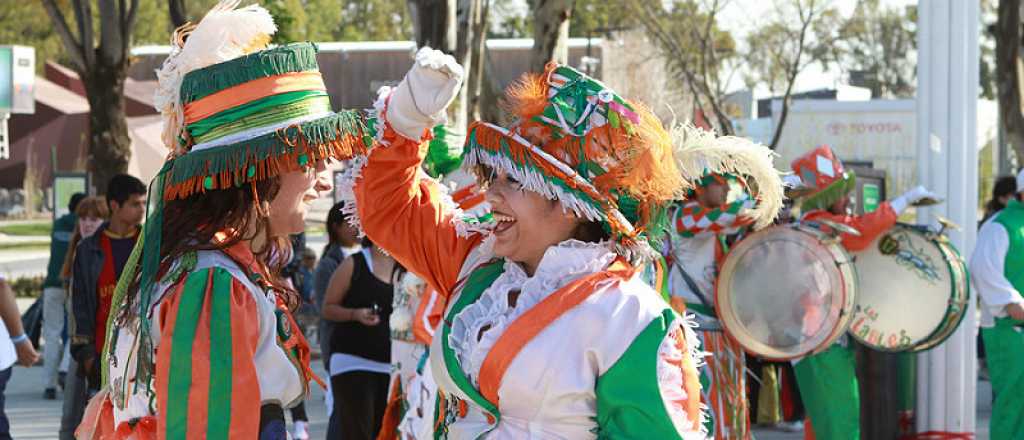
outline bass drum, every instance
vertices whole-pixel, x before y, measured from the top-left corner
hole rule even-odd
[[[877,238],[868,248],[854,255],[861,289],[858,295],[852,323],[849,332],[852,337],[870,348],[886,352],[920,351],[932,348],[943,342],[957,329],[965,314],[969,299],[968,279],[966,266],[958,252],[943,235],[935,233],[924,227],[899,224]]]
[[[773,360],[790,360],[825,350],[847,331],[857,290],[857,277],[851,259],[837,239],[807,225],[795,224],[771,227],[752,234],[735,245],[725,259],[716,284],[716,311],[726,331],[749,353]]]

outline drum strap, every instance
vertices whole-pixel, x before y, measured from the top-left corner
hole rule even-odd
[[[702,304],[705,307],[710,310],[714,310],[714,306],[710,302],[705,294],[698,286],[692,277],[687,272],[678,261],[674,261],[673,263],[679,271],[688,287],[695,294]]]

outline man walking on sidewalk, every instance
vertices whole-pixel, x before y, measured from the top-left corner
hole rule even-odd
[[[107,319],[111,309],[111,301],[114,289],[138,237],[145,212],[146,186],[136,178],[122,173],[111,178],[107,188],[106,198],[110,213],[110,220],[91,236],[82,240],[75,251],[72,273],[71,290],[71,317],[69,331],[71,338],[71,352],[74,364],[65,397],[60,438],[70,440],[81,419],[89,396],[100,388],[101,355],[105,341]]]
[[[64,351],[62,334],[66,324],[66,297],[65,280],[61,276],[61,272],[71,237],[73,234],[77,219],[75,213],[78,204],[86,195],[82,193],[75,193],[70,199],[68,206],[69,212],[54,220],[51,236],[50,253],[46,276],[43,287],[43,338],[45,342],[43,347],[44,369],[44,399],[51,400],[56,399],[56,389],[58,382],[58,370]]]
[[[0,276],[0,440],[10,440],[10,424],[5,412],[5,391],[12,374],[12,366],[15,362],[25,367],[31,367],[38,359],[38,355],[34,349],[33,344],[24,331],[13,291],[2,276]]]

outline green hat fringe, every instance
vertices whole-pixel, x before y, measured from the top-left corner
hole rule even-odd
[[[801,210],[805,212],[813,210],[822,210],[827,209],[842,198],[845,197],[856,188],[856,177],[854,171],[846,171],[842,178],[836,180],[823,189],[813,194],[806,197],[800,202]]]
[[[343,111],[320,119],[296,125],[237,143],[189,152],[172,160],[166,179],[168,199],[184,198],[196,193],[208,190],[229,188],[253,181],[257,181],[306,166],[301,161],[311,163],[330,157],[342,159],[365,153],[372,138],[362,136],[365,131],[357,111]]]

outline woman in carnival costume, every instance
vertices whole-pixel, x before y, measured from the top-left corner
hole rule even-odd
[[[782,207],[783,192],[780,174],[773,166],[774,153],[766,147],[742,138],[729,136],[717,137],[711,132],[685,124],[672,130],[677,164],[684,176],[700,176],[685,200],[676,203],[671,210],[672,225],[665,256],[669,269],[670,302],[678,313],[693,312],[704,329],[697,329],[703,349],[710,354],[701,372],[705,403],[710,409],[708,433],[718,439],[751,439],[748,401],[746,397],[745,354],[741,346],[723,333],[715,311],[714,289],[717,270],[729,248],[744,231],[769,225]]]
[[[315,46],[305,43],[266,48],[276,27],[268,11],[255,5],[236,9],[238,0],[225,0],[212,9],[198,25],[187,25],[175,31],[172,52],[158,73],[157,104],[164,116],[164,141],[172,152],[152,185],[150,212],[141,243],[134,251],[113,299],[116,309],[109,323],[104,390],[92,401],[78,438],[129,438],[286,439],[283,410],[302,401],[309,391],[309,347],[288,311],[298,305],[297,293],[286,288],[278,270],[291,259],[288,236],[303,230],[308,205],[331,187],[324,161],[347,158],[366,150],[358,114],[351,112],[333,113],[318,69]]]
[[[366,234],[448,300],[447,312],[431,343],[429,360],[439,391],[434,438],[704,438],[696,353],[699,345],[692,330],[637,273],[638,264],[656,255],[647,240],[663,237],[668,203],[681,195],[683,183],[672,159],[669,135],[649,111],[616,95],[602,84],[570,68],[551,63],[541,75],[527,75],[509,89],[507,105],[520,119],[508,129],[484,122],[471,125],[466,143],[466,166],[477,167],[496,223],[487,231],[467,223],[439,184],[420,171],[430,127],[441,120],[461,81],[462,69],[451,57],[425,48],[417,54],[415,64],[397,88],[383,92],[377,106],[385,125],[355,184],[358,214]]]

